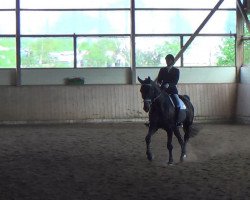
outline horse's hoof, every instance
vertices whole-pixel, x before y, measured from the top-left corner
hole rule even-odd
[[[186,154],[180,157],[180,162],[182,162],[187,158]]]
[[[169,162],[168,163],[169,166],[173,166],[174,165],[173,161]]]
[[[169,159],[168,164],[169,165],[173,165],[174,161],[173,163],[173,159]]]
[[[154,158],[153,154],[149,153],[147,153],[147,159],[150,161],[152,161]]]

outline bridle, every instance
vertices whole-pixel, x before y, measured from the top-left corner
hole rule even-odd
[[[144,102],[149,102],[150,104],[150,105],[156,101],[161,95],[162,93],[159,94],[159,95],[152,100],[153,99],[147,98],[142,101]]]
[[[152,99],[150,98],[146,98],[143,100],[144,104],[145,102],[149,104],[149,111],[151,109],[151,105],[161,96],[162,92],[160,92],[157,96]],[[153,84],[143,84],[141,85],[149,86],[151,89],[152,85]]]

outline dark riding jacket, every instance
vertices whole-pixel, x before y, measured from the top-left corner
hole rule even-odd
[[[161,84],[163,87],[167,82],[169,85],[169,86],[166,90],[167,93],[170,94],[178,94],[178,91],[176,86],[179,80],[179,69],[175,67],[172,67],[169,71],[169,67],[164,67],[160,69],[157,79],[157,82]]]

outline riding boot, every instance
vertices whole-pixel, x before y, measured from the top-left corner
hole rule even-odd
[[[178,121],[179,119],[180,107],[176,107],[175,110],[175,120],[176,126],[180,126],[182,124]]]

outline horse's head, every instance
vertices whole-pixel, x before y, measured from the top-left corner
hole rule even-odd
[[[140,91],[143,99],[144,104],[143,108],[145,112],[149,112],[149,111],[154,100],[156,96],[155,87],[155,83],[149,78],[151,77],[145,78],[147,79],[143,80],[138,77],[138,81],[141,83],[141,87]]]

